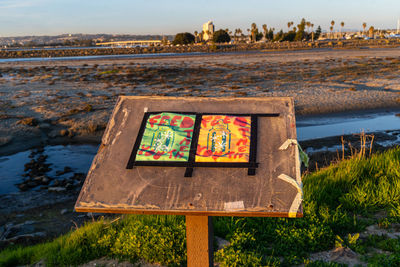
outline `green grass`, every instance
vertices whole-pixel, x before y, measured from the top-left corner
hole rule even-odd
[[[400,200],[400,149],[393,149],[381,154],[376,154],[367,159],[355,157],[349,160],[345,160],[335,165],[315,173],[309,175],[304,178],[304,188],[306,201],[318,203],[318,206],[326,206],[332,209],[342,205],[343,210],[359,213],[370,213],[381,209],[390,210],[397,207]]]
[[[0,253],[0,266],[14,266],[22,264],[27,264],[36,262],[44,258],[49,266],[63,265],[72,265],[87,261],[103,255],[104,251],[101,247],[95,245],[95,240],[104,232],[103,221],[93,223],[88,224],[66,235],[62,236],[51,242],[23,248],[25,247],[10,248],[5,250]]]
[[[400,221],[400,147],[365,158],[356,156],[303,177],[304,189],[304,218],[291,219],[285,218],[257,218],[217,217],[213,218],[215,235],[226,239],[231,243],[224,248],[215,252],[215,260],[222,266],[289,266],[303,263],[307,266],[342,266],[334,263],[311,262],[307,259],[310,253],[331,249],[337,246],[347,246],[364,256],[371,266],[398,266],[400,262],[400,240],[371,236],[366,240],[359,240],[357,233],[364,231],[366,226],[373,224],[389,227],[392,223]],[[185,221],[183,216],[143,216],[123,216],[121,220],[113,222],[101,220],[89,224],[47,243],[26,247],[10,247],[0,252],[0,266],[10,266],[34,263],[44,258],[49,266],[75,265],[105,256],[133,262],[143,259],[148,262],[171,266],[186,265]],[[368,254],[371,247],[387,251],[390,255]],[[387,211],[388,217],[378,219],[374,217],[375,212]]]
[[[121,220],[113,222],[102,220],[95,222],[89,223],[78,229],[58,238],[51,242],[27,247],[12,247],[0,252],[0,266],[12,266],[33,263],[45,258],[47,266],[65,266],[76,265],[105,256],[136,262],[139,258],[151,263],[155,263],[159,262],[168,265],[178,265],[184,262],[186,256],[185,252],[186,248],[185,237],[185,225],[183,216],[127,216]]]

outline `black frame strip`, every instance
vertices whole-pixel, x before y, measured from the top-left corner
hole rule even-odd
[[[257,141],[258,123],[258,119],[257,115],[251,115],[251,122],[250,141],[249,161],[249,163],[254,163],[256,162],[257,150]],[[257,170],[253,167],[252,167],[248,169],[248,175],[250,176],[254,176],[256,171]]]
[[[126,169],[133,169],[134,164],[135,166],[135,161],[137,153],[138,150],[146,127],[145,128],[148,119],[151,114],[151,113],[146,112],[143,117],[139,131],[134,145],[129,159],[127,164]]]
[[[200,114],[196,114],[196,117],[192,135],[192,138],[190,150],[188,161],[189,165],[190,166],[186,168],[185,172],[184,177],[192,177],[193,169],[193,163],[195,163],[195,159],[197,148],[199,135],[202,117],[202,115]]]
[[[198,112],[193,112],[175,111],[149,111],[145,113],[151,114],[166,113],[186,114],[191,115],[212,115],[231,116],[246,116],[250,117],[253,115],[260,117],[279,117],[280,115],[280,113],[216,113],[204,112],[206,113]]]
[[[182,161],[183,162],[179,162],[175,161],[176,162],[168,161],[136,161],[134,165],[135,166],[148,166],[169,167],[185,167],[189,168],[200,167],[206,167],[227,168],[257,168],[259,163],[238,162],[195,162],[191,163]]]

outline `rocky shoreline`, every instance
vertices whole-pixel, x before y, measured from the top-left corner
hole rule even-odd
[[[42,146],[31,150],[29,157],[31,160],[24,164],[24,174],[22,174],[22,181],[16,185],[20,191],[18,192],[0,195],[0,248],[4,247],[11,244],[29,244],[55,237],[70,230],[73,225],[79,226],[85,221],[91,218],[92,215],[73,213],[73,206],[86,176],[86,173],[81,173],[73,172],[71,167],[67,166],[62,170],[58,170],[53,176],[49,174],[50,170],[55,166],[46,162],[47,156]],[[62,227],[56,227],[54,226],[62,223]]]
[[[287,42],[289,41],[282,42],[248,43],[230,44],[212,44],[210,45],[200,44],[177,46],[160,46],[116,48],[103,47],[95,48],[78,48],[80,47],[66,48],[60,47],[59,49],[55,48],[49,49],[10,49],[0,50],[0,58],[33,58],[37,57],[42,58],[67,57],[88,56],[117,55],[144,54],[171,53],[202,53],[225,52],[236,52],[251,51],[268,50],[272,51],[276,50],[280,51],[285,50],[297,50],[317,48],[351,49],[364,48],[393,48],[400,45],[400,40],[394,39],[350,40],[337,40],[306,42]]]

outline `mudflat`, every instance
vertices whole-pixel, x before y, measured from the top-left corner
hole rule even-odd
[[[10,240],[21,238],[17,243],[35,242],[57,236],[93,218],[104,214],[80,214],[71,211],[86,174],[73,172],[67,159],[64,166],[49,166],[45,146],[55,144],[78,143],[92,143],[99,144],[113,108],[119,95],[145,95],[193,97],[244,97],[289,96],[295,99],[296,115],[316,115],[325,116],[336,113],[350,114],[370,111],[375,109],[393,111],[400,110],[400,49],[395,48],[351,50],[315,49],[311,50],[274,52],[266,51],[206,54],[127,59],[57,60],[35,61],[0,62],[0,157],[21,151],[29,150],[29,163],[24,162],[25,172],[18,187],[22,191],[0,195],[0,228],[10,230],[21,229],[12,235]],[[312,155],[309,171],[327,164],[338,156],[335,152]],[[340,137],[330,137],[316,142],[315,140],[302,142],[303,149],[309,146],[316,148],[340,143]],[[381,132],[377,139],[397,138]],[[50,177],[49,168],[59,168],[54,177]],[[352,145],[356,144],[357,137],[350,138]],[[9,244],[3,240],[0,247]]]
[[[228,97],[289,96],[295,99],[296,115],[321,114],[340,112],[351,112],[374,109],[385,109],[390,110],[400,108],[400,48],[372,48],[368,49],[316,49],[300,51],[268,51],[203,54],[186,56],[160,57],[126,59],[61,60],[6,62],[0,63],[0,156],[28,149],[38,145],[71,142],[99,142],[118,96],[123,95],[140,95],[214,97]]]

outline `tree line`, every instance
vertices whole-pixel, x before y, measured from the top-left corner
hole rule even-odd
[[[247,42],[256,42],[261,40],[268,41],[312,41],[317,40],[320,36],[322,31],[321,26],[316,27],[314,32],[314,24],[311,22],[303,18],[296,26],[292,20],[286,24],[288,29],[285,33],[282,29],[275,33],[275,28],[268,28],[266,24],[262,24],[262,30],[257,27],[256,23],[252,23],[250,28],[247,29],[247,35],[244,35],[243,31],[239,28],[235,29],[233,32],[228,29],[221,29],[213,33],[213,34],[207,31],[207,35],[212,35],[211,41],[215,43],[228,43],[233,39],[234,43]],[[178,33],[175,37],[173,44],[177,45],[178,44],[183,45],[195,43],[205,43],[206,41],[202,38],[205,33],[204,31],[200,32],[195,31],[194,34],[188,32],[182,33]],[[334,38],[333,30],[336,22],[332,19],[330,29],[330,38]],[[340,23],[340,32],[338,36],[343,37],[342,31],[345,24],[342,20]],[[371,25],[368,31],[369,37],[373,36],[375,29]],[[364,21],[362,25],[363,29],[363,34],[365,37],[367,24]]]
[[[241,42],[256,42],[261,40],[270,41],[305,41],[317,39],[321,33],[321,28],[319,25],[315,32],[313,30],[314,25],[303,18],[296,27],[290,28],[295,24],[292,22],[288,22],[288,31],[284,32],[281,30],[275,34],[275,28],[268,28],[266,24],[262,24],[262,30],[257,27],[256,23],[252,23],[250,28],[247,29],[247,37],[240,28],[235,29],[233,32],[228,29],[221,29],[212,33],[208,31],[206,32],[200,32],[195,31],[194,34],[188,32],[176,34],[172,44],[178,44],[182,45],[205,42],[202,37],[206,34],[213,37],[209,40],[215,43],[226,43],[232,40],[236,43]]]

